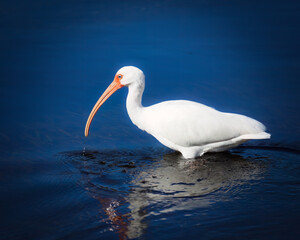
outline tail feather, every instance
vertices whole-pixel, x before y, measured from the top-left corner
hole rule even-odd
[[[241,137],[246,140],[255,139],[269,139],[271,138],[271,134],[270,134],[266,132],[259,132],[261,133],[247,134],[241,136]]]

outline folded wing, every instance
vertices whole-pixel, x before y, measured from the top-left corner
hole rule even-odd
[[[239,114],[225,113],[195,102],[179,100],[177,101],[167,101],[145,108],[143,113],[144,117],[143,123],[141,127],[150,134],[163,137],[176,144],[183,147],[200,146],[211,143],[219,142],[231,139],[247,134],[255,134],[265,132],[265,126],[261,123],[251,118]]]

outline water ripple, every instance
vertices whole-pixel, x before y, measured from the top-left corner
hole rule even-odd
[[[267,176],[268,169],[273,164],[268,155],[259,154],[250,147],[246,152],[242,147],[232,152],[207,154],[201,158],[193,160],[184,160],[179,153],[174,152],[170,153],[159,149],[143,149],[139,151],[96,151],[92,150],[65,152],[60,154],[64,162],[78,178],[78,182],[92,198],[97,199],[101,206],[101,210],[108,218],[100,217],[112,231],[118,232],[121,239],[138,237],[142,235],[147,226],[144,219],[179,211],[188,211],[201,208],[207,208],[219,201],[232,201],[240,197],[241,192],[249,190],[251,186],[258,184]]]

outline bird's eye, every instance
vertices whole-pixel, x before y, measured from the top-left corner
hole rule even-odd
[[[121,79],[122,77],[122,75],[120,73],[118,76],[118,79]]]

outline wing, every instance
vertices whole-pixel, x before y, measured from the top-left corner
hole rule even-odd
[[[178,145],[183,147],[198,146],[228,140],[245,134],[258,133],[266,131],[264,125],[257,121],[248,117],[239,114],[225,113],[195,102],[179,100],[177,101],[168,101],[164,102],[144,108],[143,115],[143,120],[142,129],[153,135],[161,136]]]

